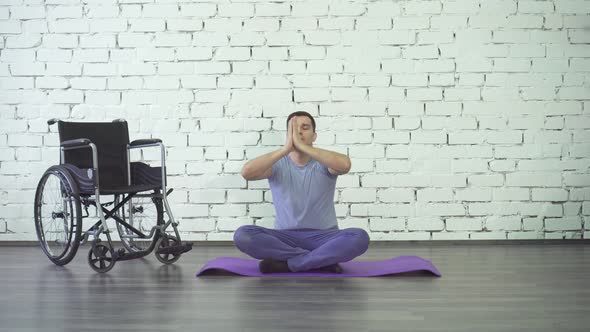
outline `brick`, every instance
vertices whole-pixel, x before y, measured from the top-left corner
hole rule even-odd
[[[324,16],[328,14],[328,5],[323,3],[309,2],[305,2],[303,3],[296,3],[292,4],[292,8],[291,13],[292,16]]]
[[[301,45],[303,42],[303,34],[296,32],[273,32],[271,33],[267,33],[266,36],[267,46],[282,46]]]
[[[445,220],[446,230],[449,231],[479,231],[483,229],[483,219],[479,218],[449,218]]]
[[[203,30],[203,21],[199,20],[191,19],[170,19],[166,21],[166,30],[171,31],[188,31],[190,32],[195,31],[199,31]]]
[[[438,218],[428,217],[416,217],[414,218],[408,218],[408,230],[413,231],[440,231],[444,229],[444,221]]]
[[[319,18],[319,28],[322,30],[338,30],[342,31],[349,30],[354,30],[355,22],[354,18],[350,17],[332,17],[328,18]]]
[[[285,31],[308,31],[317,29],[318,22],[318,18],[308,17],[287,18],[289,17],[281,19],[281,23],[280,30]]]
[[[374,101],[398,101],[404,99],[404,90],[400,88],[369,88],[369,100]]]
[[[224,46],[229,44],[229,40],[227,34],[221,32],[217,32],[201,31],[194,34],[193,37],[193,46]]]
[[[509,230],[507,231],[522,230],[522,222],[521,217],[515,216],[509,216],[497,217],[493,216],[495,217],[490,217],[485,220],[485,228],[492,231],[501,230]]]
[[[579,174],[571,173],[567,174],[567,172],[564,176],[564,185],[568,186],[577,187],[581,187],[590,185],[590,176],[586,174]]]
[[[582,226],[581,218],[578,216],[569,216],[571,217],[555,218],[545,218],[545,231],[573,230],[580,230]]]
[[[32,48],[40,45],[42,41],[42,36],[39,34],[24,34],[26,35],[12,36],[6,36],[6,48]]]
[[[321,45],[319,46],[335,45],[340,43],[340,32],[324,31],[311,31],[313,32],[308,32],[304,34],[304,39],[306,44],[311,45]]]
[[[253,32],[245,32],[243,33],[232,34],[230,37],[230,45],[235,46],[261,46],[265,44],[265,39],[263,35],[259,33]]]
[[[356,21],[356,30],[388,30],[392,28],[392,19],[387,17],[380,18],[376,17],[367,17],[363,18],[358,18]]]
[[[492,201],[526,201],[530,199],[529,189],[513,188],[497,188],[493,189],[492,196]]]
[[[159,47],[187,46],[191,45],[191,34],[189,33],[160,32],[155,34],[155,39],[152,45]]]
[[[346,189],[342,190],[340,197],[340,201],[345,202],[374,202],[376,199],[376,189],[358,189]]]
[[[305,72],[305,62],[301,61],[270,61],[270,72],[274,74],[300,74]]]
[[[192,47],[186,48],[180,47],[176,49],[176,59],[183,61],[188,60],[208,60],[212,59],[213,52],[211,47]]]
[[[568,197],[568,192],[563,189],[556,189],[536,188],[532,188],[532,201],[551,201],[556,202],[563,201],[567,201]]]
[[[453,194],[451,189],[422,189],[417,191],[417,200],[420,201],[430,202],[451,201],[453,200]]]
[[[134,19],[130,19],[129,22],[130,26],[129,31],[134,32],[161,32],[165,30],[165,20],[161,19],[139,19],[141,20]]]
[[[427,29],[430,27],[429,18],[428,16],[416,16],[412,17],[393,17],[393,30],[401,30],[422,29]]]
[[[437,132],[421,131],[414,131],[410,133],[411,141],[412,143],[423,144],[443,144],[447,142],[447,134],[436,131]]]
[[[325,89],[312,89],[300,88],[294,90],[294,99],[296,102],[313,101],[326,101],[330,99],[330,92]]]
[[[193,3],[189,4],[180,4],[180,13],[182,16],[197,17],[210,17],[215,16],[217,12],[217,8],[216,4],[212,3],[200,3],[196,4]]]
[[[416,203],[416,209],[418,216],[464,216],[466,213],[466,209],[462,204],[450,203]]]
[[[220,17],[250,17],[254,16],[254,5],[245,3],[231,3],[227,4],[223,3],[218,5],[218,11],[217,15]]]
[[[359,103],[349,102],[341,102],[337,103],[322,104],[320,107],[322,114],[327,116],[332,115],[348,115],[371,116],[381,116],[385,115],[386,104],[382,103],[370,102]]]
[[[211,207],[210,216],[218,216],[222,217],[231,216],[245,216],[247,211],[246,210],[246,204],[224,204],[222,205],[214,205]]]
[[[228,48],[222,47],[216,49],[215,56],[215,61],[231,61],[229,60],[238,61],[242,61],[250,59],[250,49],[246,47],[230,47]]]
[[[227,191],[227,198],[228,202],[233,203],[255,203],[262,202],[263,195],[261,190],[243,190],[231,189]]]
[[[307,62],[307,69],[308,73],[341,73],[343,70],[343,62],[340,60],[313,60]]]
[[[539,186],[546,187],[560,187],[562,184],[561,177],[559,174],[547,173],[541,173],[537,172],[533,173],[523,172],[515,173],[506,174],[506,186],[533,187]],[[566,186],[568,179],[566,175],[565,180]]]
[[[295,75],[292,77],[293,87],[305,87],[312,88],[325,87],[329,86],[330,82],[329,76],[325,75]]]
[[[242,19],[238,18],[212,18],[204,20],[204,30],[214,32],[235,33],[241,31],[242,25]]]
[[[369,227],[372,232],[379,231],[405,230],[405,226],[406,222],[404,218],[369,218]]]
[[[438,100],[442,100],[442,90],[437,88],[426,88],[422,89],[407,89],[407,100],[412,101],[424,100],[425,101]]]
[[[455,200],[460,201],[491,201],[492,193],[490,189],[478,188],[467,188],[465,189],[457,189],[455,193]]]
[[[410,140],[410,132],[399,132],[386,131],[382,132],[374,132],[374,142],[384,144],[408,144]]]
[[[273,16],[271,17],[278,16],[286,16],[290,15],[291,9],[289,3],[261,3],[259,4],[255,4],[255,10],[256,16]]]

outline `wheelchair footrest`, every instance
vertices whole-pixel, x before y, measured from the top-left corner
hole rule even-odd
[[[128,252],[123,249],[120,249],[117,253],[117,261],[121,261],[134,259],[143,257],[148,255],[149,251],[132,252]]]
[[[156,252],[159,254],[172,254],[176,255],[184,253],[189,251],[192,250],[192,243],[191,243],[186,242],[179,245],[175,245],[158,249]]]

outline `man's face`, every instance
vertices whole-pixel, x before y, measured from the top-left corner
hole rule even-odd
[[[310,118],[306,116],[296,116],[292,118],[297,120],[297,128],[295,128],[295,132],[306,145],[311,145],[316,140],[317,136],[313,129],[312,123]]]

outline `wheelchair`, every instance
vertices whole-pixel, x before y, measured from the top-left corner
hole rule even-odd
[[[167,199],[173,189],[166,190],[165,147],[160,139],[141,139],[130,142],[127,121],[119,119],[109,122],[66,122],[51,118],[48,122],[49,127],[57,123],[60,142],[60,164],[49,167],[42,176],[38,184],[35,196],[34,215],[37,237],[46,256],[56,265],[66,265],[73,259],[81,245],[91,239],[91,246],[88,252],[88,263],[94,271],[101,273],[109,272],[116,262],[143,257],[154,251],[157,259],[164,264],[175,263],[182,254],[192,249],[192,243],[183,243]],[[130,156],[133,149],[160,148],[161,167],[154,167],[142,162],[130,162]],[[115,250],[111,236],[112,231],[107,224],[108,219],[114,220],[122,247]],[[100,218],[83,232],[82,220],[91,216],[88,209],[92,207],[95,211],[95,217]],[[101,235],[107,239],[102,242]]]

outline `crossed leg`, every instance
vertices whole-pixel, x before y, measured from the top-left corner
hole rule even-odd
[[[269,259],[286,262],[290,271],[296,272],[316,269],[351,260],[363,254],[368,249],[369,237],[366,231],[358,228],[318,230],[313,229],[297,230],[275,230],[253,225],[246,225],[237,229],[234,235],[234,243],[239,250],[256,259]]]

